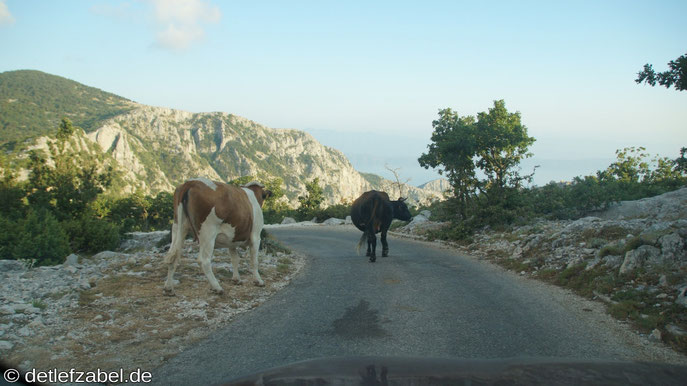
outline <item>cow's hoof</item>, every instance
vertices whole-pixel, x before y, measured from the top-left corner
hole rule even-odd
[[[264,287],[265,285],[264,281],[259,281],[255,280],[254,283],[255,286],[260,287]]]
[[[166,296],[175,296],[175,291],[174,293],[173,289],[164,288],[163,290],[163,294]]]
[[[217,295],[222,295],[224,294],[224,290],[221,288],[219,290],[214,288],[213,287],[212,292]]]
[[[388,257],[388,251],[383,251],[382,256],[383,257]]]
[[[376,261],[376,257],[375,256],[371,256],[369,260],[372,264],[373,263]]]
[[[243,283],[244,282],[240,279],[232,279],[233,284],[236,285],[242,285]]]

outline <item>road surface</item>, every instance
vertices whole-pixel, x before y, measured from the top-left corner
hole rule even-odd
[[[256,309],[240,316],[224,328],[215,332],[206,340],[183,352],[153,372],[153,384],[211,384],[298,361],[325,357],[382,356],[486,359],[505,358],[550,358],[630,360],[656,360],[647,356],[645,347],[634,345],[619,333],[617,322],[591,315],[596,313],[562,290],[547,290],[547,285],[519,277],[490,264],[460,255],[454,251],[434,244],[390,237],[390,257],[377,259],[377,263],[369,263],[367,257],[355,255],[355,246],[361,233],[349,226],[328,227],[313,226],[309,227],[279,227],[268,230],[284,244],[307,255],[307,265],[291,284]]]

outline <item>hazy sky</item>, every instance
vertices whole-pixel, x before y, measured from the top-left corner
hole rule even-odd
[[[426,149],[439,108],[451,107],[462,115],[474,115],[491,107],[495,99],[505,99],[508,111],[519,111],[530,135],[537,139],[525,169],[539,163],[536,184],[588,174],[609,164],[618,148],[644,145],[650,153],[677,158],[680,147],[687,146],[687,92],[635,84],[636,74],[646,62],[663,72],[667,62],[687,53],[687,1],[487,1],[206,1],[194,0],[62,1],[0,0],[0,70],[35,69],[62,76],[142,103],[197,112],[222,111],[240,115],[270,127],[303,129],[312,133],[323,143],[344,151],[359,170],[383,173],[385,162],[420,184],[436,175],[419,168],[415,160]]]

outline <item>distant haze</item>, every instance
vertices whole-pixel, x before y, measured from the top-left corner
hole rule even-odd
[[[393,179],[393,174],[385,168],[385,164],[394,169],[399,168],[398,173],[403,180],[410,178],[409,184],[416,186],[441,177],[436,170],[421,168],[417,160],[426,150],[431,139],[401,134],[390,134],[371,130],[367,132],[345,132],[317,129],[304,129],[324,145],[335,148],[343,152],[358,171],[377,174],[388,179]],[[551,149],[550,140],[544,139],[536,142],[530,149],[534,156],[521,162],[521,174],[530,174],[535,165],[539,166],[536,170],[533,182],[534,185],[542,186],[552,181],[569,181],[578,176],[593,175],[599,170],[605,169],[615,158],[615,143],[605,143],[598,141],[588,145],[568,142],[570,146],[570,153],[560,152],[558,159]],[[664,149],[648,146],[647,151],[653,155]],[[600,147],[607,157],[596,157],[592,155],[601,152]],[[674,159],[679,155],[677,148],[673,155],[666,155]],[[629,144],[625,146],[640,146],[640,144]],[[555,149],[561,149],[559,144]]]
[[[400,1],[285,2],[193,0],[175,1],[40,1],[0,0],[0,72],[31,68],[71,79],[145,104],[196,112],[222,111],[244,117],[271,128],[290,128],[310,131],[321,143],[343,151],[357,169],[390,177],[383,164],[389,164],[416,185],[437,177],[437,172],[421,169],[415,160],[426,150],[439,109],[451,107],[462,116],[488,111],[494,100],[503,99],[509,112],[519,111],[531,137],[536,138],[532,159],[523,162],[523,173],[540,164],[534,183],[539,185],[597,172],[614,159],[615,150],[630,146],[645,146],[649,154],[677,158],[681,146],[687,146],[687,92],[635,84],[637,73],[648,62],[658,71],[667,70],[667,63],[686,53],[686,0],[638,1],[455,1],[407,2]]]

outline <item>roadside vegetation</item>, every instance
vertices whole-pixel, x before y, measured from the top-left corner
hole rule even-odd
[[[122,173],[113,165],[86,152],[79,152],[76,142],[83,139],[77,134],[83,130],[71,124],[69,119],[63,118],[57,130],[51,134],[54,140],[48,142],[47,151],[31,150],[25,163],[29,172],[28,178],[22,181],[9,165],[9,161],[0,154],[0,201],[4,203],[0,210],[0,259],[23,260],[30,266],[60,265],[70,253],[93,254],[105,250],[115,250],[129,232],[146,232],[171,229],[173,217],[173,192],[160,192],[155,195],[145,195],[140,192],[126,193],[118,190]],[[279,177],[262,175],[241,177],[228,183],[239,186],[258,178],[274,194],[263,206],[266,223],[281,222],[284,217],[292,217],[300,221],[316,218],[321,222],[331,217],[344,218],[350,213],[350,203],[344,203],[323,208],[321,204],[324,198],[322,186],[317,178],[308,182],[306,195],[299,197],[299,208],[293,209],[286,204],[283,180]]]

